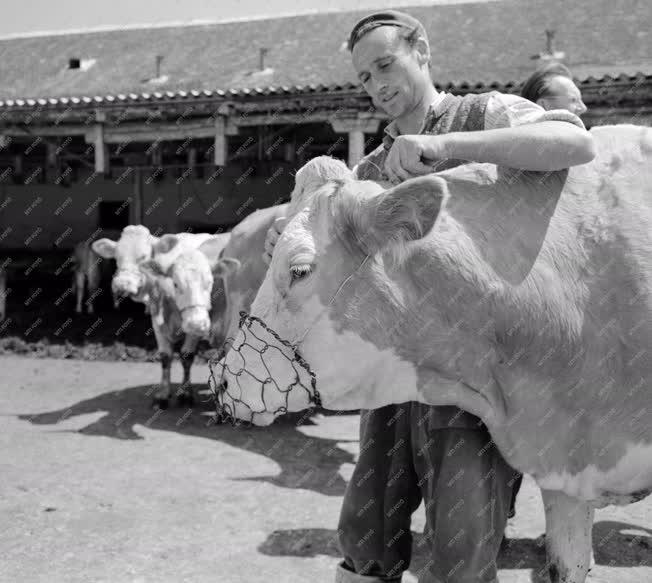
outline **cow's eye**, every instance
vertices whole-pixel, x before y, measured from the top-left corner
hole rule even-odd
[[[291,281],[294,282],[302,279],[310,275],[311,271],[311,266],[306,264],[301,265],[295,265],[290,268],[291,277]]]

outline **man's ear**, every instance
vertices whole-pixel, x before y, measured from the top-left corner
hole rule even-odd
[[[431,58],[430,48],[428,42],[422,37],[418,37],[414,46],[418,56],[419,65],[423,65],[430,64]]]
[[[237,272],[241,267],[241,262],[237,259],[226,257],[225,259],[224,257],[219,259],[213,269],[214,276],[224,279]]]
[[[93,251],[98,255],[103,258],[108,259],[115,257],[115,251],[117,246],[116,242],[110,239],[106,238],[102,238],[93,242],[91,246]]]
[[[173,249],[179,242],[179,236],[172,234],[165,234],[156,241],[152,246],[154,254],[163,254],[167,253]]]
[[[360,204],[350,207],[349,218],[354,226],[355,236],[366,248],[372,254],[393,244],[400,245],[420,239],[430,232],[448,195],[447,183],[443,178],[433,175],[427,175],[408,180],[376,196],[365,200]]]

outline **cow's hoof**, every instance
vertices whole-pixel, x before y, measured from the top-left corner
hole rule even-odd
[[[183,392],[177,395],[177,402],[178,406],[190,406],[194,404],[194,398],[192,393],[188,392]]]
[[[153,408],[157,410],[164,410],[168,409],[169,405],[169,399],[167,398],[155,397],[153,403]]]

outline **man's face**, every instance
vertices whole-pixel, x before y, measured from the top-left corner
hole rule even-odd
[[[415,108],[423,97],[426,85],[430,82],[427,67],[428,55],[424,53],[423,47],[410,47],[407,41],[399,36],[399,28],[392,26],[381,26],[364,35],[353,48],[352,55],[353,65],[364,88],[373,100],[375,106],[385,111],[392,119],[396,119],[408,113]]]
[[[571,79],[561,76],[556,76],[549,81],[546,95],[538,100],[539,104],[546,110],[555,109],[565,109],[579,116],[588,111],[582,100],[581,92]]]

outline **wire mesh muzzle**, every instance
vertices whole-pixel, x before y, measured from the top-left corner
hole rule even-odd
[[[305,391],[305,400],[309,406],[319,407],[323,404],[316,384],[316,376],[306,361],[300,354],[296,345],[282,338],[259,318],[241,310],[238,333],[235,338],[227,338],[220,351],[218,359],[209,362],[210,373],[209,384],[214,400],[218,421],[228,421],[235,425],[244,424],[254,424],[255,415],[270,413],[275,416],[287,413],[290,409],[290,398],[301,399],[300,391]],[[258,405],[253,405],[243,398],[242,380],[246,380],[249,387],[259,384]],[[276,403],[277,399],[271,399],[272,391],[281,395],[280,404],[272,405],[270,401]],[[271,358],[274,358],[274,373],[270,370]],[[238,368],[233,370],[235,358],[240,362]],[[279,363],[282,363],[282,371],[279,371]],[[227,354],[230,362],[227,366]],[[228,373],[228,383],[225,377]]]

